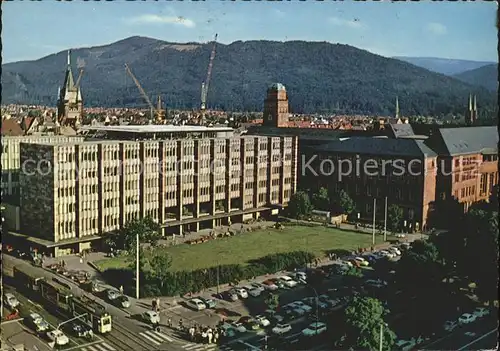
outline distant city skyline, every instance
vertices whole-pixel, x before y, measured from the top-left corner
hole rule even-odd
[[[67,49],[105,45],[132,36],[144,36],[172,42],[205,42],[213,40],[214,33],[219,33],[219,41],[226,44],[239,40],[268,40],[287,41],[291,40],[324,41],[351,45],[386,57],[397,56],[430,57],[498,62],[496,16],[497,2],[429,2],[419,3],[359,2],[348,1],[340,2],[289,1],[279,2],[240,2],[209,0],[203,2],[125,2],[121,1],[107,2],[4,2],[2,7],[3,13],[3,63],[25,60],[35,60]]]

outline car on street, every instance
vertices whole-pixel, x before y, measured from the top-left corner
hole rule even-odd
[[[279,335],[282,335],[287,333],[291,331],[292,329],[291,325],[289,324],[277,324],[276,326],[272,328],[272,333]]]
[[[248,295],[252,296],[253,297],[257,297],[261,295],[262,291],[261,289],[255,288],[251,286],[244,286],[243,288],[247,291]]]
[[[443,328],[447,331],[451,332],[452,331],[458,326],[458,323],[455,321],[446,321],[443,326]]]
[[[208,298],[199,297],[199,298],[206,306],[206,308],[215,308],[217,304],[215,300]]]
[[[19,306],[20,304],[16,297],[12,294],[10,293],[6,293],[4,296],[4,301],[7,307],[11,309],[13,309]]]
[[[490,314],[490,312],[487,308],[481,307],[477,307],[472,313],[478,317],[479,318],[486,316]]]
[[[124,295],[121,295],[116,298],[117,299],[111,300],[114,302],[120,307],[125,308],[129,308],[131,304],[130,305],[130,301],[128,297]]]
[[[398,340],[394,345],[395,349],[399,351],[408,351],[413,349],[416,345],[417,344],[415,339],[414,338],[410,340]]]
[[[28,326],[32,327],[37,333],[44,332],[46,332],[50,327],[47,321],[45,321],[41,315],[37,313],[31,313],[28,318],[27,321]]]
[[[267,280],[262,283],[263,284],[265,289],[271,291],[279,290],[278,289],[279,287],[272,281],[271,280]]]
[[[74,335],[81,337],[92,338],[93,336],[93,331],[91,327],[83,323],[74,322],[76,323],[72,323],[69,327],[69,332],[70,332]]]
[[[63,346],[68,344],[69,343],[69,339],[62,331],[58,329],[55,329],[48,332],[47,331],[47,336],[50,341],[55,343],[55,345],[59,346]]]
[[[241,333],[243,333],[247,331],[247,330],[243,324],[239,322],[232,322],[231,325],[234,329]]]
[[[313,322],[306,328],[302,330],[302,334],[305,336],[312,336],[319,335],[327,331],[327,327],[325,323],[319,322]]]
[[[292,288],[296,286],[297,286],[298,283],[291,278],[292,277],[286,276],[282,276],[278,278],[280,279],[279,280],[283,282],[287,287]]]
[[[194,310],[196,311],[200,311],[206,309],[206,305],[205,304],[201,299],[197,298],[192,298],[186,302],[186,304],[189,308]]]
[[[468,324],[474,322],[477,318],[477,316],[473,314],[467,313],[465,313],[461,315],[458,320],[459,324]]]
[[[369,266],[369,262],[365,259],[362,257],[358,257],[360,256],[356,257],[353,260],[357,262],[360,266]]]
[[[243,288],[235,288],[234,291],[237,295],[240,298],[244,299],[248,298],[248,292]]]
[[[389,248],[388,251],[393,253],[397,255],[398,256],[400,256],[402,254],[400,250],[397,247],[393,246]]]
[[[146,322],[150,324],[159,324],[160,322],[160,314],[154,311],[145,311],[142,315],[142,319]]]
[[[112,301],[118,298],[121,294],[119,291],[112,289],[108,289],[106,292],[107,297],[109,301]]]
[[[227,323],[223,323],[223,324],[219,326],[226,338],[232,338],[236,336],[236,331],[233,326]]]
[[[270,325],[271,324],[269,320],[264,316],[260,315],[257,315],[255,318],[255,319],[262,327],[266,327]]]

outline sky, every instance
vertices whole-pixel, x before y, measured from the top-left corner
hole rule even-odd
[[[104,45],[132,36],[144,36],[172,42],[209,42],[218,32],[218,41],[225,44],[240,40],[305,40],[347,44],[385,56],[435,57],[484,61],[498,61],[496,19],[497,2],[439,2],[341,1],[252,1],[207,0],[203,1],[127,1],[99,2],[87,1],[59,2],[48,0],[37,2],[16,0],[12,2],[3,2],[2,58],[4,63],[23,60],[33,60],[68,49]]]

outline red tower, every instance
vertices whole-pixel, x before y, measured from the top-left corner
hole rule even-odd
[[[285,86],[280,83],[274,83],[267,89],[267,96],[264,103],[264,118],[263,125],[281,128],[279,127],[288,127],[289,118],[289,111],[288,98]]]

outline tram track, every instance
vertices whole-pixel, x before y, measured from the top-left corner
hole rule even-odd
[[[150,344],[145,340],[138,337],[134,335],[134,332],[115,322],[113,324],[111,332],[102,337],[105,338],[119,350],[128,351],[151,351],[158,350],[157,345]]]

